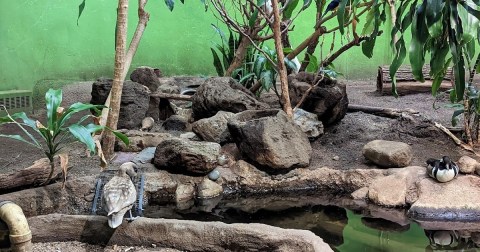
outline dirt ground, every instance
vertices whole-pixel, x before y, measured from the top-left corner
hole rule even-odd
[[[367,161],[362,154],[362,148],[367,142],[377,139],[400,141],[410,144],[414,154],[412,165],[424,166],[424,162],[429,158],[439,158],[444,155],[450,155],[455,161],[462,155],[468,154],[460,149],[444,134],[438,134],[433,137],[426,137],[423,133],[431,130],[411,125],[408,120],[386,118],[360,112],[346,114],[345,118],[339,123],[326,129],[324,135],[312,143],[313,153],[311,168],[326,166],[339,169],[378,168]],[[452,110],[444,106],[449,103],[446,97],[438,100],[436,104],[439,109],[434,110],[432,106],[435,99],[428,93],[404,96],[397,99],[391,96],[380,96],[375,93],[375,81],[347,81],[347,92],[351,104],[403,109],[414,109],[431,120],[449,127]],[[42,152],[32,147],[20,142],[0,137],[0,173],[8,173],[28,167],[36,160],[44,157]],[[81,145],[77,144],[67,149],[70,156],[70,164],[72,168],[69,173],[70,178],[79,177],[87,175],[97,175],[100,171],[98,159],[87,157],[85,150]],[[91,82],[82,82],[67,86],[63,89],[64,95],[64,107],[78,101],[85,102],[90,101]],[[46,244],[36,244],[36,251],[103,251],[101,247],[88,245],[80,243],[48,243]],[[12,125],[0,126],[0,134],[20,133],[19,129]],[[118,248],[113,249],[104,251],[152,251],[153,248]],[[32,117],[44,120],[44,110],[34,111]]]

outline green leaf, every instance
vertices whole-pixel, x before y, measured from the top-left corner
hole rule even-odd
[[[274,84],[275,80],[275,72],[273,71],[265,71],[261,73],[261,79],[260,79],[262,84],[262,88],[266,91],[270,90]]]
[[[392,93],[395,97],[399,97],[396,89],[396,73],[403,62],[406,56],[406,52],[405,43],[402,35],[395,44],[395,49],[396,47],[394,58],[391,65],[390,64],[389,70],[390,76],[392,80]]]
[[[174,0],[165,0],[165,3],[170,11],[173,11],[174,7],[174,2],[175,4]]]
[[[310,0],[303,0],[303,4],[302,9],[303,10],[307,9],[310,5],[312,1]]]
[[[253,28],[258,17],[259,12],[258,9],[255,9],[249,20],[249,27],[252,28]]]
[[[82,125],[77,124],[73,124],[68,127],[68,129],[73,136],[81,142],[85,144],[92,155],[95,154],[95,143],[93,138],[90,132],[87,128]]]
[[[464,113],[466,111],[463,109],[458,110],[454,111],[453,115],[452,116],[452,121],[451,119],[452,126],[456,126],[458,122],[458,116]]]
[[[257,2],[257,6],[261,7],[265,5],[266,1],[267,0],[258,0]]]
[[[85,4],[86,0],[83,0],[81,4],[79,6],[79,10],[77,20],[77,27],[79,23],[79,18],[80,18],[84,10],[85,6]]]
[[[299,0],[292,0],[284,7],[283,14],[283,18],[286,19],[290,19],[294,10],[297,6],[299,2]]]
[[[283,53],[286,55],[292,52],[294,50],[292,48],[288,47],[284,48],[283,49]]]
[[[373,50],[375,45],[376,39],[376,37],[372,37],[367,39],[362,43],[362,51],[365,56],[369,58],[372,58],[373,54]]]
[[[286,57],[285,56],[284,61],[286,66],[291,69],[295,71],[298,71],[296,64],[292,61],[290,60]]]
[[[57,114],[57,110],[60,105],[62,101],[62,91],[60,88],[59,90],[49,89],[46,94],[45,98],[47,111],[47,126],[46,126],[49,130],[56,131]]]
[[[62,115],[59,119],[58,122],[59,122],[57,126],[59,128],[63,127],[68,120],[76,113],[87,110],[95,109],[96,110],[100,110],[107,107],[106,106],[102,105],[85,104],[80,102],[76,103],[72,104]]]
[[[129,141],[128,137],[124,134],[118,131],[116,131],[109,129],[115,136],[119,139],[127,146],[129,145]]]
[[[210,48],[213,56],[213,63],[217,72],[218,75],[220,76],[224,76],[224,70],[222,64],[218,55],[216,51],[212,48]]]
[[[255,77],[255,74],[253,73],[248,73],[248,74],[242,77],[239,81],[239,83],[243,83],[242,84],[245,82],[249,79]]]
[[[342,2],[341,0],[337,10],[337,14],[338,24],[339,30],[342,35],[344,34],[344,29],[345,13],[346,5],[352,0],[343,0]]]
[[[316,73],[318,71],[319,67],[318,61],[317,57],[311,54],[308,54],[309,60],[309,62],[306,68],[306,71],[309,72]]]
[[[0,137],[13,139],[16,140],[26,143],[35,147],[41,149],[41,147],[35,144],[24,139],[22,136],[18,135],[10,135],[0,134]]]
[[[254,68],[253,68],[255,75],[259,78],[261,77],[261,73],[264,69],[266,61],[267,61],[265,57],[263,56],[259,56],[254,63]]]

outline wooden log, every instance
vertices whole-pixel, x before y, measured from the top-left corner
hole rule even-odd
[[[43,158],[34,162],[32,166],[18,171],[4,174],[0,174],[0,193],[18,188],[39,184],[43,182],[47,179],[50,172],[50,164],[48,158]],[[57,157],[55,161],[55,169],[53,175],[54,179],[62,174],[62,170],[60,166],[60,161]]]
[[[411,67],[408,66],[402,67],[398,70],[396,74],[397,86],[397,93],[400,95],[405,95],[409,94],[431,92],[432,80],[429,74],[430,69],[429,65],[425,65],[422,70],[425,80],[423,83],[416,81],[412,73]],[[392,95],[391,86],[392,81],[389,74],[389,66],[380,66],[378,70],[377,79],[377,92],[383,95]],[[454,80],[452,70],[453,69],[449,68],[440,87],[439,91],[445,91],[453,87],[452,81]]]
[[[190,101],[192,100],[192,96],[188,95],[174,94],[160,92],[156,92],[149,95],[152,97],[157,97],[167,99],[181,100]]]
[[[366,106],[360,105],[350,104],[349,103],[347,112],[362,112],[366,113],[384,117],[395,118],[400,117],[402,113],[416,114],[420,113],[416,111],[411,109],[400,109],[386,108],[380,107]]]

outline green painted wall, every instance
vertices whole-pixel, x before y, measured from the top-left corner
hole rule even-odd
[[[78,26],[76,22],[80,0],[48,2],[33,0],[18,0],[4,3],[0,11],[0,91],[14,89],[32,89],[35,84],[61,81],[90,80],[102,76],[113,76],[114,32],[117,1],[107,0],[87,0],[87,4]],[[218,23],[210,11],[204,12],[200,1],[188,1],[185,5],[177,4],[173,12],[168,11],[163,1],[150,1],[146,8],[151,14],[151,18],[133,63],[132,67],[146,65],[159,67],[167,75],[213,75],[212,57],[209,48],[213,41],[220,39],[211,27],[210,23]],[[344,73],[347,78],[373,78],[378,65],[389,63],[391,51],[388,45],[388,36],[384,36],[378,42],[374,58],[370,60],[363,56],[359,47],[342,56],[335,64],[340,72]],[[313,7],[311,11],[299,18],[291,35],[292,44],[297,44],[312,31],[313,21]],[[137,21],[136,13],[137,1],[130,1],[129,30],[130,38]],[[330,48],[330,42],[326,39],[323,47]],[[336,46],[340,46],[339,33]]]

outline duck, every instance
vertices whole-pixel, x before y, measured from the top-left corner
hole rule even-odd
[[[136,188],[131,179],[136,175],[135,168],[137,168],[136,164],[132,162],[128,162],[121,165],[116,174],[105,185],[103,191],[103,199],[108,218],[108,225],[114,229],[121,225],[126,212],[129,211],[130,215],[129,221],[135,219],[132,215],[131,210],[136,200],[137,196]]]
[[[452,180],[457,176],[459,172],[459,168],[457,164],[451,160],[448,156],[444,156],[440,159],[435,159],[431,158],[426,161],[427,165],[427,172],[429,175],[431,177],[442,183],[451,181]]]

